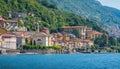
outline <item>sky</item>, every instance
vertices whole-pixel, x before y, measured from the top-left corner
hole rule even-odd
[[[102,5],[108,6],[116,8],[120,10],[120,0],[97,0],[99,1],[103,4]]]

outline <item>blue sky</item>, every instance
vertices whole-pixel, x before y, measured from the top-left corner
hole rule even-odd
[[[99,1],[103,4],[102,5],[108,6],[116,8],[120,10],[120,0],[97,0]]]

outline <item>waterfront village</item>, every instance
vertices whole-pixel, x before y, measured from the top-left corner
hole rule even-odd
[[[39,25],[39,23],[37,23],[33,26],[35,26],[35,31],[26,31],[28,30],[24,27],[20,28],[19,26],[18,28],[18,20],[19,20],[25,17],[27,15],[24,13],[10,13],[9,12],[8,17],[12,16],[14,18],[9,20],[4,18],[1,15],[0,18],[0,52],[3,53],[17,53],[15,52],[24,53],[30,52],[41,53],[72,53],[81,52],[79,51],[83,50],[82,52],[86,51],[87,52],[91,52],[91,49],[93,45],[94,47],[94,43],[93,39],[94,39],[101,36],[103,33],[96,31],[89,27],[85,26],[62,26],[61,28],[62,32],[54,33],[50,33],[49,29],[46,27],[41,28]],[[77,31],[76,30],[78,31],[78,35],[80,35],[80,38],[76,37],[73,32]]]

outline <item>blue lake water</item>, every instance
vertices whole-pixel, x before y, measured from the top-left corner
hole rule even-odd
[[[0,69],[120,69],[120,54],[53,54],[47,55],[31,54],[21,54],[17,55],[0,55]]]

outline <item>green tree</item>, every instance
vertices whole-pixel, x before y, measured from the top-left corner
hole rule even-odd
[[[36,42],[35,39],[33,44],[36,45]]]
[[[100,46],[98,47],[105,47],[106,45],[106,36],[104,35],[100,36],[102,37],[95,38],[94,43],[95,44]]]
[[[114,39],[116,38],[110,37],[109,38],[109,45],[112,46],[118,45],[117,44],[117,40]]]
[[[78,30],[75,29],[72,31],[73,35],[74,33],[76,37],[81,38],[80,34]]]

